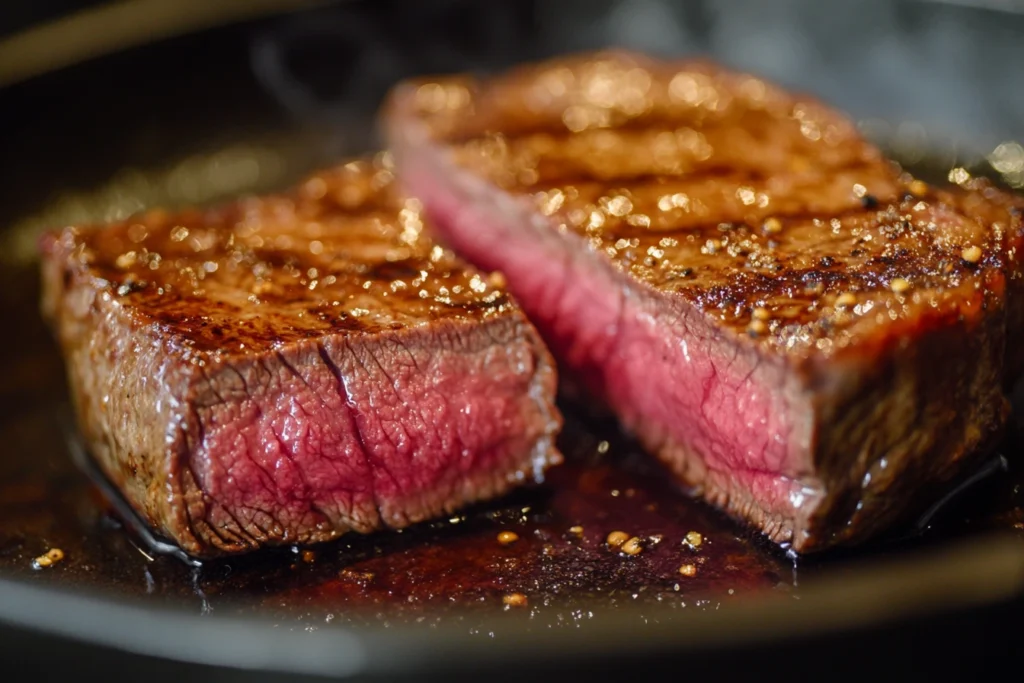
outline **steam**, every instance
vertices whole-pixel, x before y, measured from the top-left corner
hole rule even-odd
[[[706,54],[732,66],[754,72],[826,100],[860,120],[866,133],[908,158],[940,149],[952,162],[991,154],[998,149],[1014,151],[1024,139],[1024,76],[1019,69],[1020,44],[1024,31],[1024,2],[1016,0],[959,1],[866,0],[839,3],[810,0],[490,0],[444,0],[440,2],[351,2],[301,17],[254,41],[252,67],[269,92],[299,120],[333,126],[364,126],[391,84],[412,74],[445,71],[488,70],[539,57],[616,45],[672,56]],[[287,66],[287,55],[293,47],[322,52],[304,72]],[[311,95],[310,82],[330,78],[339,86],[331,100]]]

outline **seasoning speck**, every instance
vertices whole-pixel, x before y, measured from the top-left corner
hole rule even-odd
[[[312,563],[316,559],[316,555],[314,551],[308,549],[301,552],[301,557],[304,563]]]
[[[338,575],[340,579],[356,582],[364,585],[375,578],[375,573],[368,571],[360,571],[347,568],[340,571]]]
[[[766,322],[760,319],[753,319],[748,326],[748,331],[755,336],[762,335],[768,332],[769,328]]]
[[[64,552],[58,548],[51,548],[46,553],[34,559],[34,565],[39,568],[49,567],[63,560],[65,556]]]
[[[568,531],[575,535],[582,535],[583,531],[583,527],[578,525],[570,527]]]
[[[616,548],[623,545],[626,541],[630,539],[630,535],[622,531],[613,531],[607,536],[606,541],[609,546]]]
[[[964,248],[961,253],[962,260],[973,264],[978,262],[982,258],[983,253],[980,247],[972,245]]]
[[[721,240],[715,239],[708,239],[705,244],[701,249],[701,253],[706,254],[715,254],[722,248],[723,244]]]
[[[637,537],[631,537],[622,544],[620,548],[621,552],[631,556],[639,555],[643,549],[640,539]]]
[[[507,531],[503,531],[498,534],[497,538],[498,542],[502,545],[509,545],[519,540],[519,536],[515,532]]]
[[[763,225],[763,232],[767,235],[776,235],[782,231],[782,223],[778,218],[773,217],[766,219]]]
[[[692,578],[692,577],[696,576],[697,570],[695,565],[691,564],[683,564],[679,569],[679,573],[684,576]]]
[[[948,176],[948,180],[961,186],[971,179],[971,175],[964,167],[957,167],[950,170]]]
[[[129,251],[118,256],[115,261],[115,265],[120,269],[124,270],[130,268],[136,263],[137,257],[137,253],[134,251]]]
[[[766,308],[760,307],[755,307],[752,312],[752,317],[757,320],[764,321],[770,320],[771,316],[770,312]]]
[[[857,299],[855,295],[848,292],[844,292],[837,297],[836,302],[836,306],[846,308],[854,305],[857,303]]]
[[[893,278],[890,282],[890,288],[894,293],[899,294],[907,292],[912,286],[910,282],[903,278]]]
[[[921,197],[927,194],[928,190],[928,185],[924,181],[918,180],[914,180],[909,185],[909,189],[911,193],[918,197]]]
[[[498,271],[493,271],[488,277],[488,282],[491,287],[495,289],[504,289],[507,284],[506,278],[502,272]]]
[[[701,546],[703,542],[703,535],[696,531],[689,531],[686,535],[684,539],[685,544],[686,544],[693,548],[697,548]]]
[[[525,607],[528,603],[528,599],[523,593],[511,593],[503,596],[503,604],[507,607]]]

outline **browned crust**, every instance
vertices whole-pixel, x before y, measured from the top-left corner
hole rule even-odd
[[[135,291],[122,295],[108,268],[96,268],[76,228],[44,238],[42,268],[42,310],[57,335],[64,354],[72,402],[87,446],[102,470],[149,525],[196,557],[249,551],[264,545],[324,542],[349,531],[323,522],[300,532],[279,526],[267,530],[235,522],[229,512],[200,489],[190,461],[201,435],[201,421],[193,406],[208,377],[236,363],[241,354],[199,351],[188,344],[188,330],[151,315]],[[504,461],[500,469],[472,473],[446,491],[425,491],[408,517],[390,518],[358,531],[405,526],[442,514],[449,514],[467,504],[497,496],[528,480],[561,458],[553,441],[563,422],[554,402],[558,376],[552,358],[531,324],[507,297],[499,301],[491,297],[495,309],[481,316],[471,312],[431,321],[431,329],[442,335],[481,335],[488,339],[506,339],[527,349],[533,364],[529,395],[523,396],[546,421],[531,450]],[[335,332],[369,345],[391,341],[404,344],[423,335],[416,325],[389,325],[385,329]],[[250,357],[278,354],[288,346],[250,352]],[[325,337],[305,334],[299,344]]]

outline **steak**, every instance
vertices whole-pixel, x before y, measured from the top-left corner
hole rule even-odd
[[[552,444],[562,420],[553,402],[557,381],[552,360],[536,331],[497,280],[470,268],[425,235],[417,201],[401,198],[380,156],[311,176],[291,193],[240,200],[215,209],[149,213],[99,228],[68,227],[44,240],[44,311],[60,339],[79,425],[94,458],[139,514],[156,530],[196,557],[248,551],[261,546],[325,542],[345,533],[404,527],[496,496],[521,483],[540,479],[546,467],[562,458]]]
[[[861,542],[915,516],[948,492],[995,445],[1009,410],[1003,386],[1018,374],[1022,358],[1021,200],[957,168],[949,186],[930,186],[908,175],[860,136],[853,122],[815,99],[789,93],[759,78],[700,61],[669,62],[614,50],[528,65],[485,80],[456,75],[399,84],[384,107],[384,124],[404,187],[420,199],[446,243],[482,268],[499,271],[575,382],[612,409],[625,426],[693,492],[801,553]]]

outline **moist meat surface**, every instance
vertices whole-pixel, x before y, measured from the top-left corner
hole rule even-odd
[[[950,176],[963,187],[931,188],[892,165],[845,117],[812,99],[790,94],[756,77],[701,62],[665,63],[627,52],[580,55],[530,66],[484,81],[461,77],[426,79],[396,88],[385,115],[401,178],[434,217],[446,241],[483,267],[500,270],[556,352],[679,475],[707,498],[802,551],[865,539],[922,508],[967,468],[997,435],[1006,411],[1001,385],[1020,369],[1021,283],[1018,255],[1023,202],[959,171]]]
[[[380,161],[357,161],[312,177],[288,194],[242,200],[216,209],[170,214],[156,211],[105,227],[71,227],[48,237],[44,246],[44,308],[61,341],[79,422],[94,456],[130,501],[156,529],[196,556],[250,550],[262,545],[324,541],[346,532],[405,526],[493,496],[536,476],[560,457],[551,442],[562,421],[553,404],[555,376],[550,357],[533,328],[497,281],[465,265],[426,237],[417,202],[397,195],[390,172]]]

